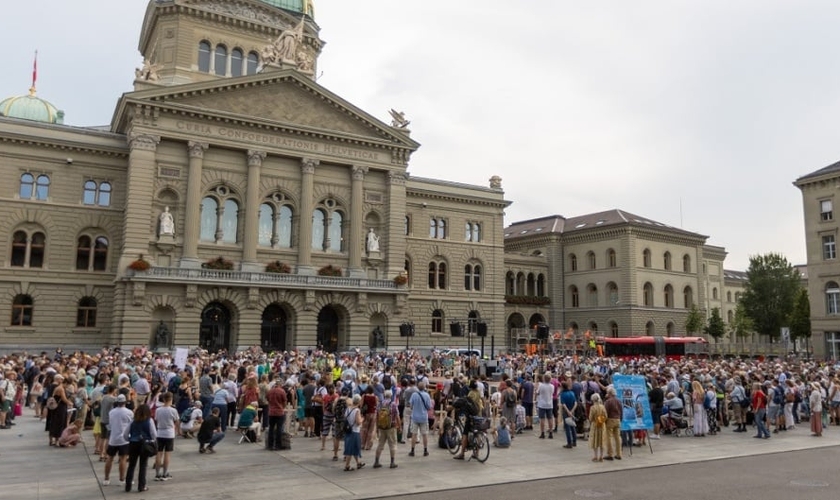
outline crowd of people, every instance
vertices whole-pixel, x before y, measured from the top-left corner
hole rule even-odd
[[[322,451],[331,445],[332,460],[338,462],[341,449],[345,472],[365,468],[363,455],[373,451],[373,468],[383,467],[382,455],[387,444],[390,468],[396,468],[397,444],[406,444],[408,457],[429,456],[430,442],[443,445],[443,429],[462,413],[491,418],[492,443],[502,448],[512,446],[517,437],[531,430],[540,439],[553,440],[562,425],[563,449],[575,449],[580,438],[587,438],[594,462],[622,460],[622,449],[690,427],[695,437],[713,436],[727,427],[738,434],[755,428],[754,438],[768,439],[775,433],[791,431],[808,422],[811,436],[820,437],[828,425],[840,425],[840,366],[799,360],[683,359],[646,358],[625,360],[613,358],[508,354],[497,356],[497,371],[487,374],[478,358],[408,351],[394,353],[353,351],[338,355],[317,350],[265,353],[257,347],[233,354],[194,350],[180,367],[169,354],[103,348],[100,352],[14,354],[0,358],[0,431],[10,428],[28,407],[44,424],[50,447],[76,447],[85,431],[92,431],[94,451],[104,465],[103,485],[110,485],[113,462],[117,458],[118,484],[130,491],[135,483],[140,492],[147,489],[146,472],[151,460],[156,482],[171,480],[170,463],[177,437],[196,440],[200,454],[213,454],[230,429],[238,438],[263,443],[267,450],[289,449],[292,436],[318,439]],[[622,403],[611,380],[614,374],[642,376],[646,382],[653,429],[621,432]],[[464,459],[465,444],[454,458]],[[471,419],[467,417],[464,436],[469,432]]]

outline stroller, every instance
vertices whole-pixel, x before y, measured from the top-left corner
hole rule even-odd
[[[679,409],[671,410],[666,407],[661,418],[661,423],[664,434],[669,434],[678,437],[682,435],[691,436],[693,435],[693,427],[688,416],[686,416],[683,409]]]

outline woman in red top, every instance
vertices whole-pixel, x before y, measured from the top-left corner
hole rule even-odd
[[[368,385],[364,392],[362,399],[361,409],[364,416],[361,435],[362,439],[362,450],[371,450],[376,436],[376,414],[379,401],[374,392],[373,385]]]
[[[767,428],[765,420],[766,415],[767,397],[763,391],[760,383],[755,382],[752,389],[751,406],[754,413],[754,418],[758,434],[753,437],[766,439],[770,438],[770,434]]]

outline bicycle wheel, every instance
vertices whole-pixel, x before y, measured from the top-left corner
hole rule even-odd
[[[490,448],[487,436],[485,432],[480,432],[475,435],[474,440],[473,455],[480,463],[484,463],[489,457],[490,452]]]
[[[444,439],[448,450],[451,454],[455,454],[459,452],[461,447],[462,438],[462,434],[460,428],[456,425],[452,425],[444,431]]]

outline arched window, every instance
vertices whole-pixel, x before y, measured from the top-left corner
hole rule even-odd
[[[481,291],[481,266],[476,264],[468,264],[465,266],[464,285],[464,289],[468,290]]]
[[[517,274],[516,287],[516,295],[522,296],[526,294],[527,289],[526,286],[526,278],[524,272],[520,272]]]
[[[712,292],[713,299],[716,300],[718,299],[718,289],[715,287],[713,287]]]
[[[663,256],[663,262],[665,271],[666,270],[672,270],[671,253],[666,251]]]
[[[480,242],[480,224],[476,222],[466,222],[465,227],[465,241],[470,242]]]
[[[607,304],[614,307],[619,305],[619,299],[618,288],[616,284],[612,282],[607,284]]]
[[[614,322],[610,322],[610,333],[611,337],[616,338],[619,336],[618,327],[617,323]]]
[[[92,242],[90,236],[83,235],[78,238],[77,243],[76,270],[89,270],[89,265],[91,253],[91,244]]]
[[[429,263],[428,286],[429,289],[446,289],[446,262],[436,262],[434,261]]]
[[[109,244],[109,240],[102,236],[96,237],[93,256],[93,263],[92,267],[94,271],[105,271],[107,267],[107,259]]]
[[[200,240],[207,242],[215,242],[218,225],[218,202],[215,198],[209,197],[205,197],[202,201],[200,223]]]
[[[646,335],[650,336],[654,336],[655,334],[655,329],[654,324],[651,320],[646,323]]]
[[[331,252],[340,252],[344,250],[344,214],[341,210],[337,201],[331,198],[326,198],[320,202],[320,206],[313,211],[313,221],[312,244],[313,250],[319,250]]]
[[[211,46],[209,42],[205,41],[200,41],[198,49],[198,70],[201,72],[208,73],[210,72],[211,52]]]
[[[675,325],[673,322],[669,322],[666,326],[666,336],[669,337],[673,337],[675,334]]]
[[[731,291],[727,291],[726,294],[727,299],[726,297],[727,302],[732,302],[732,293]]]
[[[321,209],[317,209],[313,211],[312,249],[321,251],[324,250],[325,230],[326,213]]]
[[[78,303],[76,327],[91,328],[96,326],[97,300],[92,297],[83,297]]]
[[[445,219],[441,218],[430,218],[430,224],[429,237],[435,239],[446,239],[446,224]]]
[[[536,296],[536,281],[534,273],[529,273],[527,277],[527,296]]]
[[[607,252],[607,259],[608,267],[613,268],[617,267],[617,259],[615,250],[611,249],[610,248]]]
[[[247,74],[250,75],[256,74],[257,72],[259,61],[259,57],[257,53],[252,51],[248,53],[247,60]]]
[[[574,308],[578,308],[580,303],[579,300],[579,292],[578,288],[574,285],[573,284],[570,288],[569,293],[571,300],[571,307]]]
[[[693,304],[693,291],[690,286],[686,286],[683,291],[684,297],[684,307],[687,309],[691,308]]]
[[[732,324],[734,319],[734,312],[731,310],[730,309],[727,313],[727,322],[730,324]]]
[[[511,296],[516,295],[515,275],[512,271],[508,271],[506,275],[506,294]]]
[[[243,65],[244,55],[242,50],[238,48],[234,48],[231,52],[231,77],[237,77],[242,76],[243,72]]]
[[[89,180],[84,183],[83,198],[83,203],[86,205],[96,205],[97,184],[95,181]]]
[[[44,201],[48,199],[49,194],[50,178],[46,175],[39,175],[36,182],[36,188],[35,199],[37,200]]]
[[[111,184],[107,182],[101,182],[99,185],[99,190],[97,204],[100,206],[106,207],[110,206],[110,202],[112,189]]]
[[[17,231],[13,234],[12,243],[12,248],[10,265],[14,267],[24,267],[26,264],[26,258],[28,251],[28,236],[26,232],[22,231]]]
[[[686,274],[691,272],[691,259],[689,255],[685,254],[683,257],[683,270]]]
[[[643,265],[646,269],[651,267],[651,253],[649,249],[645,249],[643,252]]]
[[[589,267],[590,270],[593,270],[597,268],[596,263],[596,256],[594,252],[590,251],[587,255]]]
[[[237,243],[237,233],[239,209],[238,203],[232,199],[228,199],[224,201],[223,212],[221,215],[221,225],[223,233],[221,240],[225,243]]]
[[[11,326],[32,326],[34,304],[33,300],[29,295],[19,294],[14,297],[12,305]]]
[[[44,234],[40,232],[35,232],[31,238],[29,252],[28,267],[33,268],[42,268],[44,264],[45,255],[46,239]]]
[[[93,238],[87,235],[82,235],[77,239],[76,260],[76,269],[84,271],[105,271],[107,268],[107,258],[109,243],[108,239],[104,236],[100,236]]]
[[[22,174],[20,179],[19,194],[19,199],[31,199],[33,195],[34,191],[34,186],[35,180],[33,175],[29,173]]]
[[[342,213],[338,211],[331,212],[328,236],[329,238],[329,250],[333,252],[341,252],[343,240],[342,234],[343,224],[343,217]]]
[[[546,295],[545,279],[545,275],[543,274],[539,274],[537,278],[537,296],[541,297],[545,297]]]
[[[643,291],[643,305],[649,307],[653,307],[653,287],[651,283],[648,282],[644,284]]]
[[[444,319],[443,310],[437,309],[432,312],[431,327],[431,333],[443,333],[443,323]]]
[[[274,228],[275,212],[274,207],[264,202],[260,207],[259,211],[258,234],[258,245],[266,247],[272,246],[272,239],[274,236]]]
[[[575,254],[570,254],[569,256],[570,270],[573,271],[577,271],[577,259]]]
[[[598,290],[596,285],[591,284],[587,286],[588,298],[588,307],[598,307]]]
[[[669,308],[673,308],[674,304],[673,289],[670,284],[665,286],[664,291],[664,303],[665,307]]]
[[[227,48],[223,45],[217,45],[215,52],[215,74],[218,76],[226,76],[228,68],[227,67],[227,63],[228,53]]]
[[[93,180],[89,180],[84,183],[83,192],[83,204],[87,205],[110,206],[111,185],[107,182],[98,183]]]
[[[835,315],[840,314],[840,286],[835,282],[832,281],[827,283],[825,288],[826,300],[826,315]]]

